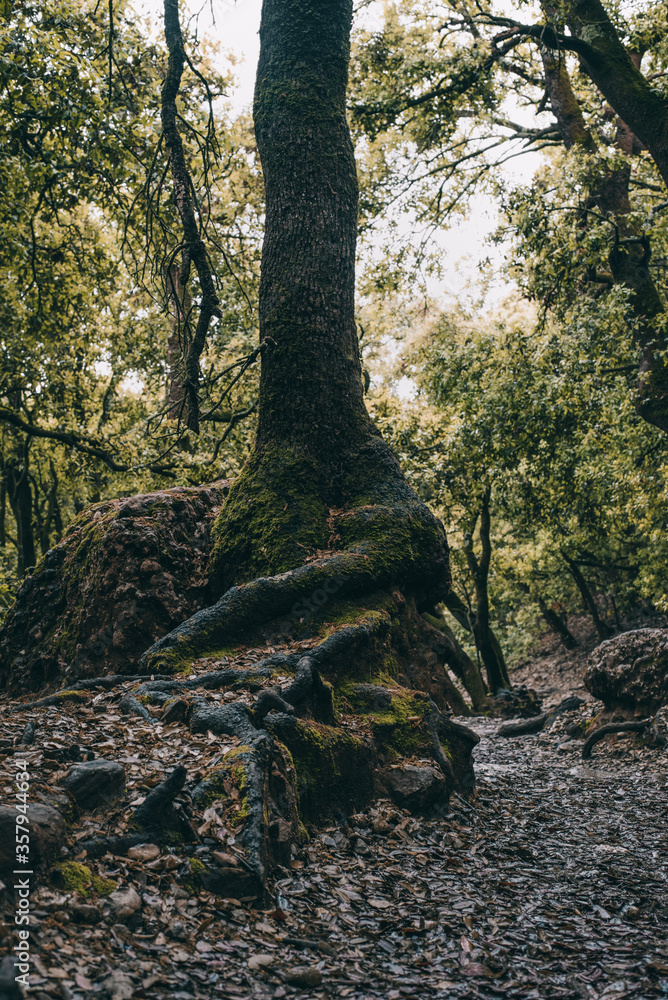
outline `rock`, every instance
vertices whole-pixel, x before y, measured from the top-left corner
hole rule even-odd
[[[54,856],[58,855],[66,837],[66,828],[65,821],[60,811],[48,804],[33,802],[29,806],[30,858],[30,867],[36,867],[48,863]],[[15,836],[18,816],[20,824],[24,815],[15,808],[0,806],[0,873],[12,872],[15,867],[16,847]]]
[[[79,764],[72,767],[62,782],[63,787],[70,793],[80,808],[89,811],[102,804],[109,804],[121,796],[125,790],[125,771],[120,763],[102,759],[97,759]]]
[[[168,933],[171,938],[175,940],[184,941],[188,939],[188,934],[184,925],[181,921],[177,920],[169,928]]]
[[[141,907],[141,898],[133,887],[131,886],[126,888],[115,890],[108,898],[112,908],[113,914],[116,920],[121,923],[126,923],[130,920],[137,914]]]
[[[2,960],[0,967],[0,1000],[22,1000],[23,995],[16,981],[16,975],[20,973],[16,969],[14,957],[10,956],[6,956]]]
[[[238,867],[238,861],[234,856],[225,852],[215,851],[212,853],[212,857],[221,867]]]
[[[190,710],[190,703],[184,699],[178,698],[168,702],[165,707],[162,714],[162,720],[165,724],[169,724],[173,722],[182,722],[186,720]]]
[[[115,970],[101,983],[104,993],[112,1000],[130,1000],[135,994],[134,986],[132,980],[128,974],[119,970]]]
[[[232,898],[239,899],[259,896],[263,890],[263,884],[260,876],[241,868],[230,867],[215,868],[206,865],[200,877],[202,887],[208,891],[224,898]]]
[[[131,859],[146,862],[156,859],[160,854],[160,848],[154,844],[142,844],[128,848],[127,857]]]
[[[229,483],[222,481],[205,486],[189,488],[179,487],[126,498],[108,500],[82,512],[69,526],[61,542],[47,552],[37,571],[24,581],[0,629],[0,689],[7,684],[11,693],[37,689],[59,677],[67,677],[68,687],[74,679],[117,673],[132,673],[142,653],[158,638],[210,603],[208,572],[211,525],[227,494]]]
[[[539,715],[541,711],[541,700],[535,690],[522,686],[511,689],[500,689],[490,701],[493,716],[505,718],[512,718],[516,717],[529,718]]]
[[[99,922],[101,918],[100,910],[96,906],[83,903],[71,903],[70,908],[71,914],[78,923],[87,924],[95,924]]]
[[[321,971],[317,967],[299,966],[287,971],[285,975],[285,981],[290,985],[303,988],[313,988],[319,986],[322,982],[323,977]]]
[[[584,684],[592,695],[602,701],[608,710],[620,709],[648,714],[668,703],[668,629],[647,628],[623,633],[601,643],[590,655],[584,678]]]
[[[419,811],[446,799],[448,790],[446,779],[441,771],[428,765],[416,765],[406,764],[399,767],[390,768],[383,776],[384,782],[392,798],[400,807],[415,811]]]
[[[269,954],[260,953],[251,955],[248,960],[248,968],[253,971],[268,967],[274,963],[276,956]]]

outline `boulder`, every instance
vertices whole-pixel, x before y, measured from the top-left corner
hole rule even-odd
[[[29,804],[28,813],[29,825],[27,829],[30,838],[29,869],[48,863],[59,851],[66,838],[66,828],[65,821],[60,811],[47,804],[34,802]],[[17,817],[24,816],[17,809],[0,805],[0,873],[11,873],[16,867],[16,833]]]
[[[601,643],[590,655],[583,682],[592,695],[603,702],[608,710],[618,709],[636,711],[645,714],[654,712],[662,705],[668,704],[668,629],[648,628],[623,633]]]
[[[89,811],[94,809],[98,806],[113,802],[125,792],[125,771],[121,764],[101,758],[75,765],[70,770],[63,780],[62,785],[72,796],[77,804],[81,809]]]
[[[60,543],[45,554],[33,574],[25,579],[0,629],[0,685],[13,694],[36,690],[60,678],[73,688],[75,680],[119,673],[135,673],[138,658],[156,640],[211,602],[208,574],[211,525],[227,494],[228,480],[196,488],[181,487],[97,503],[74,519]]]
[[[402,808],[406,808],[413,812],[419,812],[439,802],[447,802],[448,788],[445,776],[440,770],[429,765],[418,765],[406,764],[402,766],[390,768],[384,775],[384,782],[392,799]]]

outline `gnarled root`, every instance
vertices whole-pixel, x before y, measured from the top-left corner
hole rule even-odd
[[[612,723],[604,725],[593,731],[585,741],[582,748],[581,759],[591,759],[593,747],[607,735],[618,733],[638,733],[646,731],[652,720],[648,718],[643,720]]]

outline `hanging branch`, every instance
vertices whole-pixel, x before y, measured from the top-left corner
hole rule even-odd
[[[169,54],[168,69],[161,93],[161,110],[162,132],[168,153],[173,185],[173,195],[182,223],[184,235],[180,281],[183,286],[187,284],[191,263],[195,265],[201,287],[201,302],[197,325],[186,355],[184,389],[187,400],[187,427],[199,434],[199,360],[204,348],[211,320],[222,317],[215,288],[213,275],[205,245],[201,237],[192,197],[194,188],[186,163],[182,141],[177,128],[178,115],[176,101],[179,91],[184,65],[187,61],[179,19],[178,0],[164,0],[164,24],[165,38]]]

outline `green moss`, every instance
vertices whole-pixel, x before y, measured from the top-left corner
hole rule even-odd
[[[202,879],[206,873],[207,869],[203,862],[196,858],[188,858],[189,874],[182,875],[179,880],[180,884],[190,893],[195,894],[199,891],[202,885]]]
[[[162,834],[162,840],[166,845],[177,846],[184,843],[184,836],[174,831],[167,831]]]
[[[224,785],[231,780],[239,793],[239,809],[225,819],[230,825],[237,826],[244,823],[249,814],[248,797],[247,791],[248,781],[243,757],[251,752],[249,747],[245,745],[239,745],[226,753],[220,765],[205,778],[206,788],[206,794],[198,799],[198,806],[204,810],[217,800],[223,801],[229,798]]]
[[[296,772],[300,809],[309,820],[319,818],[337,808],[347,808],[368,798],[368,787],[372,781],[369,748],[364,740],[340,728],[297,720],[294,728],[287,737],[283,732],[279,738],[289,752]],[[266,720],[267,729],[272,732],[271,720]]]
[[[235,583],[248,581],[260,576],[275,575],[304,563],[306,557],[327,546],[329,538],[328,509],[322,472],[310,457],[295,450],[275,446],[253,454],[232,487],[212,530],[211,570],[221,586],[229,585],[228,574],[233,567]]]
[[[367,717],[375,743],[381,753],[392,759],[413,755],[431,745],[431,739],[424,718],[429,709],[428,702],[423,695],[396,686],[396,682],[384,672],[371,678],[372,685],[390,689],[391,701],[386,709],[373,709],[373,695],[361,689],[359,684],[350,677],[337,684],[337,708],[342,711],[349,710]]]
[[[91,872],[90,868],[78,862],[73,861],[61,863],[58,867],[63,877],[65,891],[76,892],[83,898],[89,898],[92,893],[102,896],[108,896],[117,886],[117,882],[111,879],[104,879]]]
[[[59,692],[52,696],[51,696],[55,703],[74,701],[80,703],[86,701],[90,696],[90,692],[73,689]]]
[[[189,866],[192,872],[195,876],[200,877],[206,872],[206,867],[203,862],[198,859],[194,858],[189,858]]]

